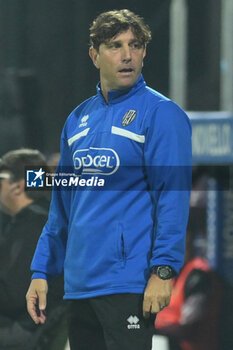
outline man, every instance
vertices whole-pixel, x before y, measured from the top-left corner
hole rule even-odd
[[[191,132],[189,120],[183,111],[168,99],[146,86],[141,73],[147,45],[151,38],[150,31],[141,18],[128,10],[108,11],[98,16],[90,28],[90,57],[100,73],[100,82],[97,87],[97,95],[84,102],[72,112],[65,125],[61,140],[61,154],[58,171],[70,167],[83,181],[94,174],[105,180],[104,189],[73,187],[71,191],[54,190],[49,218],[40,238],[31,267],[34,272],[27,296],[28,310],[36,324],[45,322],[46,295],[48,290],[47,279],[65,270],[65,299],[72,301],[72,306],[69,337],[72,350],[96,349],[117,350],[122,349],[147,350],[151,349],[154,315],[169,304],[171,292],[171,277],[179,271],[183,263],[185,233],[188,215],[190,171],[186,171],[191,166]]]
[[[48,209],[48,200],[46,197],[46,192],[25,192],[25,166],[37,168],[39,166],[46,166],[46,162],[45,158],[39,151],[30,149],[17,149],[19,150],[10,151],[3,156],[0,163],[0,202],[1,212],[8,216],[7,222],[4,226],[0,235],[0,350],[10,349],[15,350],[50,349],[50,344],[56,333],[58,323],[64,310],[64,306],[61,299],[62,291],[62,281],[53,281],[56,285],[52,286],[53,301],[50,305],[49,315],[49,321],[45,327],[35,327],[26,311],[25,304],[25,295],[30,278],[29,267],[41,230],[47,219]],[[50,318],[56,313],[57,318],[56,322]]]

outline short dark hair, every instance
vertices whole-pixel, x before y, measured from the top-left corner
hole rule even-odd
[[[131,29],[138,41],[145,47],[151,39],[151,32],[148,26],[144,22],[143,18],[137,15],[131,11],[127,9],[120,10],[116,10],[104,12],[99,15],[93,22],[90,28],[90,45],[98,51],[100,44],[108,42],[112,38],[113,38],[118,34],[126,31],[129,29]]]
[[[34,168],[43,166],[46,171],[48,168],[47,162],[45,157],[40,151],[35,149],[22,148],[20,149],[10,151],[3,155],[0,161],[0,171],[8,171],[10,174],[12,182],[22,180],[20,179],[25,179],[25,168],[30,168],[34,169]],[[26,193],[29,198],[35,200],[46,196],[44,191],[29,191]]]

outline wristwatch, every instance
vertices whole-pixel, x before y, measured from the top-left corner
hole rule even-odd
[[[162,265],[160,266],[152,266],[151,271],[152,274],[155,274],[160,278],[164,280],[170,279],[174,277],[176,274],[175,272],[170,266],[166,265]]]

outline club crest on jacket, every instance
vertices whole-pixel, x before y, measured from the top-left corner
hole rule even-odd
[[[134,110],[130,110],[123,116],[122,121],[122,126],[124,126],[124,127],[129,125],[136,117],[136,111]]]

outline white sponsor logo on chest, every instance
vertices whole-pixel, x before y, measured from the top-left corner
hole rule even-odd
[[[74,166],[75,170],[80,171],[85,174],[94,174],[111,175],[118,170],[120,164],[120,160],[118,155],[115,150],[108,148],[101,148],[89,147],[91,148],[78,150],[74,152],[73,157]]]

